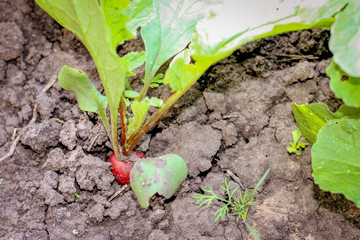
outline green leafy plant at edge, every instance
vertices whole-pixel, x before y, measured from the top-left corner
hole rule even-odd
[[[244,193],[242,194],[238,186],[231,191],[230,188],[230,181],[225,178],[225,186],[220,185],[221,188],[226,192],[227,198],[222,198],[216,195],[211,187],[208,190],[206,189],[203,191],[211,195],[197,194],[192,197],[198,199],[195,204],[200,206],[205,206],[209,207],[213,200],[217,200],[223,202],[225,205],[220,208],[214,213],[215,217],[214,223],[220,219],[224,220],[226,215],[231,212],[232,215],[236,216],[236,221],[241,219],[249,230],[255,237],[256,239],[260,239],[255,232],[251,227],[246,221],[248,211],[251,206],[257,204],[254,200],[254,196],[257,190],[264,180],[270,171],[270,169],[268,169],[250,193],[248,189],[245,189]],[[238,196],[235,194],[238,193]]]
[[[336,96],[342,100],[344,104],[333,114],[324,103],[316,103],[300,105],[292,104],[295,119],[301,131],[307,139],[313,145],[311,150],[313,175],[315,183],[323,190],[335,193],[342,193],[350,200],[354,201],[358,208],[360,205],[360,112],[360,47],[358,43],[360,42],[360,1],[350,0],[348,1],[329,1],[329,4],[340,4],[342,8],[334,14],[335,20],[331,27],[331,35],[329,43],[329,48],[333,54],[333,58],[331,63],[326,70],[326,74],[330,77],[330,87]]]
[[[75,34],[85,46],[94,60],[105,92],[105,97],[95,88],[85,72],[66,66],[61,69],[58,77],[61,86],[65,89],[71,91],[76,95],[80,109],[98,114],[111,141],[116,158],[120,161],[131,160],[132,151],[143,135],[165,117],[173,105],[200,77],[211,65],[230,55],[241,46],[250,41],[290,31],[312,28],[328,28],[334,21],[334,15],[342,5],[325,3],[324,1],[318,1],[309,7],[307,2],[298,1],[291,5],[283,1],[268,0],[265,4],[252,0],[253,7],[238,6],[238,1],[225,0],[223,5],[215,5],[221,1],[211,0],[183,0],[179,1],[157,0],[66,0],[62,1],[50,0],[36,0],[37,4],[49,14],[60,24]],[[166,155],[135,162],[134,166],[130,173],[130,183],[142,207],[147,208],[149,199],[157,192],[169,198],[187,176],[187,166],[182,158],[174,154]],[[134,38],[138,28],[145,45],[145,52],[130,52],[121,58],[115,50],[127,40]],[[132,89],[128,77],[136,75],[131,71],[145,63],[145,76],[143,80],[143,88],[138,92]],[[167,83],[173,93],[166,100],[148,96],[148,90]],[[158,72],[161,66],[172,58],[171,62],[164,74]],[[228,10],[237,9],[236,17],[241,19],[229,19]],[[121,126],[120,143],[118,139],[118,115]],[[152,115],[148,114],[150,106],[157,109]],[[230,28],[223,28],[234,22],[238,23]],[[215,9],[212,13],[209,8]],[[107,110],[110,114],[108,119]]]
[[[293,142],[290,142],[290,145],[286,147],[287,150],[289,154],[294,153],[299,156],[303,153],[299,150],[302,149],[303,149],[309,144],[304,142],[299,142],[300,138],[302,134],[300,129],[298,129],[293,131],[292,130],[292,134]]]

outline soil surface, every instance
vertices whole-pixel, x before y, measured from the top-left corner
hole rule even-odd
[[[250,209],[247,220],[261,239],[325,239],[360,239],[360,210],[342,196],[321,191],[313,182],[311,166],[310,146],[306,148],[301,156],[289,155],[285,148],[292,141],[291,132],[297,128],[292,115],[291,103],[326,102],[334,110],[341,104],[332,94],[325,71],[331,60],[331,54],[328,48],[329,32],[318,30],[295,32],[265,39],[248,44],[211,68],[176,105],[167,118],[145,136],[137,148],[151,157],[171,153],[179,154],[187,163],[189,171],[188,176],[173,198],[167,200],[158,195],[153,198],[149,209],[142,209],[128,186],[118,195],[113,195],[123,187],[118,185],[109,171],[110,165],[106,160],[111,153],[111,145],[102,126],[94,114],[85,114],[78,108],[75,95],[62,89],[56,80],[59,69],[65,64],[85,71],[93,81],[96,87],[101,90],[101,84],[94,63],[84,47],[73,34],[63,28],[39,8],[33,1],[21,0],[2,0],[0,6],[0,156],[4,156],[10,149],[14,141],[17,145],[12,156],[0,162],[0,239],[175,239],[254,239],[243,223],[230,214],[224,220],[214,223],[214,213],[221,203],[216,201],[210,208],[198,208],[192,196],[210,187],[221,196],[225,193],[220,187],[226,178],[231,180],[233,186],[240,185],[242,189],[253,188],[268,168],[272,169],[256,195],[257,204]],[[119,54],[142,49],[143,45],[141,38],[125,43]],[[151,94],[158,96],[167,96],[170,90],[163,86]],[[136,73],[143,74],[143,68],[139,68]]]

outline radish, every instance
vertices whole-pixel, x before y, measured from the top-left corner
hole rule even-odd
[[[112,167],[111,171],[114,176],[116,181],[121,184],[123,185],[131,183],[130,182],[130,172],[132,168],[132,164],[130,162],[126,161],[118,161],[114,152],[110,155],[109,161],[112,165]]]
[[[112,165],[112,167],[111,171],[114,176],[116,181],[121,184],[123,185],[131,183],[130,182],[130,172],[132,168],[132,163],[129,161],[118,161],[114,152],[110,155],[109,161]],[[134,151],[136,157],[141,159],[146,158],[145,154],[142,152],[138,151]]]
[[[146,158],[146,157],[145,153],[144,153],[140,151],[134,151],[135,155],[139,158],[142,159]]]

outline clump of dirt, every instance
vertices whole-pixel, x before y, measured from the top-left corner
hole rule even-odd
[[[355,239],[360,237],[359,222],[360,211],[342,196],[322,192],[315,188],[311,175],[310,147],[306,148],[301,156],[290,156],[285,149],[291,140],[291,132],[297,128],[292,115],[290,102],[303,103],[323,101],[335,109],[341,104],[332,94],[325,71],[331,60],[331,54],[327,46],[329,37],[329,31],[315,30],[290,33],[255,41],[244,46],[228,58],[211,67],[177,104],[167,118],[146,135],[138,147],[150,157],[173,152],[183,157],[189,168],[188,177],[171,200],[154,196],[148,209],[141,209],[131,188],[118,185],[109,171],[110,165],[107,160],[111,152],[111,146],[104,129],[96,115],[90,113],[85,115],[79,110],[74,94],[61,89],[56,80],[57,73],[64,64],[84,70],[92,80],[97,89],[103,90],[93,61],[83,46],[74,35],[60,26],[31,1],[0,1],[0,29],[2,33],[0,37],[0,156],[6,154],[16,136],[20,139],[12,156],[1,162],[0,179],[0,238],[5,239],[230,239],[254,239],[242,222],[236,222],[231,213],[223,220],[214,223],[214,212],[221,206],[222,202],[215,202],[208,208],[198,208],[192,196],[212,187],[221,197],[225,193],[220,187],[226,178],[230,178],[232,186],[240,185],[242,189],[253,188],[268,168],[272,169],[256,195],[257,205],[250,209],[247,221],[262,239]],[[134,39],[118,50],[120,54],[144,48],[141,39]],[[165,86],[151,93],[161,97],[168,96],[170,90]],[[142,74],[143,68],[139,68],[137,73]],[[139,82],[139,77],[130,80]]]

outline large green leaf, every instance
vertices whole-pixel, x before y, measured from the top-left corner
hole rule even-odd
[[[329,110],[326,104],[322,103],[315,103],[309,104],[299,105],[292,103],[292,107],[295,119],[301,131],[307,140],[313,145],[316,141],[318,132],[323,126],[326,122],[330,120],[335,118],[334,114]]]
[[[343,71],[333,60],[330,65],[326,70],[327,75],[330,77],[330,86],[333,91],[337,97],[342,99],[347,105],[355,107],[360,107],[360,77],[354,77],[350,76]],[[360,62],[360,54],[358,57]],[[360,38],[359,41],[360,44]]]
[[[330,49],[333,54],[334,60],[347,74],[351,76],[360,78],[360,35],[360,1],[356,0],[349,0],[343,2],[348,2],[348,4],[343,11],[336,15],[336,19],[335,23],[331,26],[331,38],[329,44]]]
[[[178,0],[174,1],[164,0],[154,0],[154,5],[156,13],[155,17],[151,22],[141,29],[141,35],[144,40],[146,51],[145,81],[150,81],[155,76],[156,72],[163,63],[186,47],[190,41],[194,31],[196,23],[207,14],[209,14],[209,6],[215,2],[214,0],[205,0],[201,1],[197,0]]]
[[[60,24],[74,33],[84,44],[93,58],[97,66],[109,103],[113,117],[117,117],[117,111],[122,94],[125,88],[125,81],[126,67],[121,61],[116,52],[116,46],[125,40],[133,37],[132,33],[125,27],[129,19],[125,14],[129,4],[129,0],[65,0],[61,1],[53,0],[36,0],[37,4],[53,17]]]
[[[186,164],[183,159],[179,156],[174,154],[168,154],[163,156],[142,161],[136,162],[133,167],[130,174],[130,178],[131,186],[137,197],[141,207],[145,208],[149,206],[149,199],[156,193],[160,194],[166,198],[170,198],[176,191],[181,184],[185,179],[187,175],[187,168]]]
[[[129,16],[130,20],[127,25],[128,29],[132,32],[133,35],[136,35],[138,27],[144,26],[154,18],[155,16],[153,5],[153,0],[132,0],[130,3],[129,12],[128,10],[126,14]]]
[[[355,202],[358,207],[360,207],[360,123],[359,119],[349,119],[345,118],[338,120],[332,120],[325,124],[319,132],[317,136],[317,141],[312,148],[312,161],[313,175],[315,183],[319,184],[320,188],[326,191],[330,191],[334,193],[342,193],[349,199]]]
[[[188,49],[186,49],[179,53],[173,60],[170,65],[165,74],[164,81],[165,84],[169,84],[173,92],[176,91],[186,90],[190,86],[201,76],[203,72],[205,72],[210,65],[203,64],[203,62],[199,62],[196,64],[190,64],[191,59],[190,58],[190,54]]]
[[[319,8],[315,6],[315,7],[306,6],[306,3],[304,4],[299,5],[304,7],[300,9],[299,10],[299,15],[303,21],[300,21],[304,24],[308,24],[319,23],[319,19],[321,21],[329,21],[330,24],[334,21],[333,17],[343,9],[346,5],[349,0],[341,0],[343,1],[335,0],[327,0],[323,1],[319,1],[320,6]],[[320,23],[321,26],[324,23]]]
[[[109,31],[109,36],[112,36],[107,40],[112,42],[112,48],[114,49],[128,39],[134,38],[134,36],[127,27],[128,22],[130,21],[130,17],[126,15],[129,11],[132,12],[129,8],[129,0],[99,0],[99,5],[100,11],[102,11],[105,17],[106,25]],[[88,16],[92,16],[88,12]],[[91,19],[88,23],[92,23]],[[85,34],[89,34],[86,31]],[[90,2],[92,1],[87,1]]]
[[[243,0],[225,0],[223,6],[216,9],[216,16],[211,18],[200,21],[196,28],[196,33],[190,45],[191,51],[191,56],[196,60],[207,58],[215,62],[230,55],[235,50],[244,44],[253,40],[290,31],[302,30],[312,28],[329,28],[334,21],[334,14],[342,9],[346,2],[334,1],[326,2],[326,0],[318,1],[301,1],[255,0],[251,1]],[[237,23],[228,28],[229,23]]]

